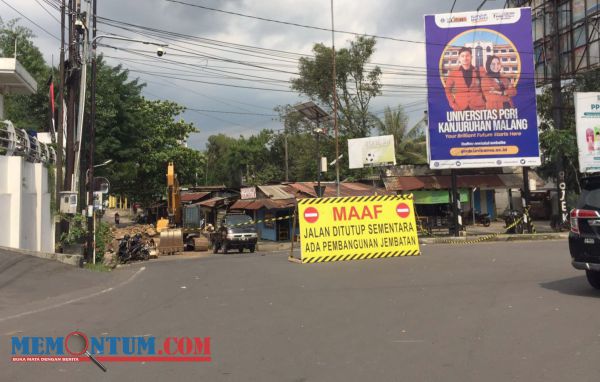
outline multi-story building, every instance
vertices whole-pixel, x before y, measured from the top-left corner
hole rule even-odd
[[[512,0],[511,5],[517,7],[532,7],[532,38],[534,42],[534,54],[536,83],[541,84],[547,83],[551,80],[553,66],[554,30],[555,14],[558,18],[560,70],[562,79],[567,78],[580,72],[600,66],[600,0]],[[557,4],[557,12],[554,12],[554,4]]]

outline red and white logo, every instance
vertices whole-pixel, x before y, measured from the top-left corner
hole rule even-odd
[[[408,217],[410,213],[410,209],[408,205],[404,203],[401,203],[397,205],[396,210],[397,215],[401,218],[406,218]]]
[[[317,209],[313,207],[308,207],[304,212],[304,217],[305,221],[309,223],[313,223],[317,221],[319,217],[319,213]]]

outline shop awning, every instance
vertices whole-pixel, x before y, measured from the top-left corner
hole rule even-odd
[[[383,179],[385,186],[388,191],[406,191],[426,189],[447,189],[451,188],[451,176],[439,176],[430,175],[426,176],[399,176],[387,177]],[[462,188],[485,188],[496,189],[519,188],[523,186],[522,174],[489,174],[487,175],[457,175],[457,187]],[[538,184],[543,183],[539,177],[531,171],[529,174],[530,179],[535,179]]]
[[[428,190],[418,191],[412,191],[415,204],[450,204],[450,196],[448,190]],[[461,203],[469,203],[469,189],[460,189],[460,199]]]

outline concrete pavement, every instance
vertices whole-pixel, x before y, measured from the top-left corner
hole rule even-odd
[[[566,241],[497,242],[466,246],[424,245],[422,256],[416,257],[305,265],[289,263],[285,254],[250,253],[199,257],[171,257],[167,260],[127,266],[126,271],[147,267],[134,280],[112,291],[54,309],[0,322],[0,362],[5,380],[106,380],[315,381],[362,381],[366,380],[451,381],[595,381],[600,371],[596,358],[600,328],[594,319],[600,294],[587,285],[584,274],[571,268]],[[109,363],[106,375],[91,364],[10,364],[7,343],[13,335],[61,336],[77,328],[91,335],[211,336],[212,363]]]

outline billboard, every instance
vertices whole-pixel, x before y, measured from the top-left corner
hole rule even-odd
[[[587,93],[575,92],[575,111],[579,164],[580,172],[584,173],[595,172],[600,172],[600,92],[585,92]]]
[[[388,135],[384,136],[370,137],[365,138],[349,139],[348,146],[349,168],[351,169],[391,165],[396,165],[395,155],[394,140],[394,135]]]
[[[382,196],[315,198],[300,199],[298,203],[301,243],[301,263],[309,263],[354,260],[420,255],[415,214],[412,195],[390,195]]]
[[[496,167],[509,166],[536,166],[541,164],[540,159],[537,123],[532,41],[531,36],[531,11],[528,7],[485,11],[430,15],[425,16],[428,105],[428,145],[429,161],[431,169]]]

